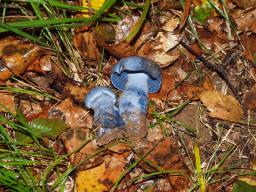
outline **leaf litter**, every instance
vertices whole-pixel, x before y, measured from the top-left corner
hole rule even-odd
[[[34,183],[25,182],[30,191],[65,191],[189,191],[251,191],[255,189],[256,132],[255,75],[255,0],[229,1],[169,1],[162,1],[127,1],[117,2],[112,5],[113,1],[55,1],[51,8],[58,10],[65,9],[70,17],[89,19],[100,13],[100,8],[110,6],[98,21],[78,26],[54,26],[55,31],[47,27],[39,33],[41,28],[27,27],[10,28],[23,17],[20,12],[15,12],[11,6],[23,7],[31,19],[43,17],[48,14],[50,9],[42,9],[40,2],[36,4],[29,2],[16,2],[12,5],[7,2],[3,6],[7,11],[2,23],[8,23],[0,28],[10,30],[1,37],[0,42],[1,116],[0,148],[3,160],[0,166],[0,189],[14,191],[14,187],[3,180],[14,176]],[[148,128],[146,141],[142,143],[135,139],[131,141],[126,137],[101,145],[96,144],[93,122],[93,113],[84,107],[84,96],[94,87],[99,85],[113,88],[109,79],[112,68],[119,59],[134,55],[141,56],[152,60],[160,66],[163,74],[163,84],[159,92],[150,95],[150,102],[145,124]],[[42,46],[43,34],[51,33],[44,41],[52,39],[50,44]],[[34,36],[38,35],[39,41],[33,44],[34,39],[28,34],[33,32]],[[77,10],[80,5],[85,6],[83,11]],[[29,179],[26,169],[33,173]],[[15,151],[15,155],[8,153],[9,149]],[[41,154],[35,154],[39,147]],[[42,15],[38,15],[41,6]],[[9,144],[17,142],[16,146]],[[20,181],[19,186],[25,186]]]

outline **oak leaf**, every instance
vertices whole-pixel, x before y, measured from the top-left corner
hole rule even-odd
[[[243,110],[240,104],[239,103],[233,96],[229,95],[224,95],[217,91],[203,91],[199,96],[200,100],[202,101],[204,105],[210,113],[209,114],[211,117],[229,121],[234,122],[236,122],[240,120],[243,114]]]

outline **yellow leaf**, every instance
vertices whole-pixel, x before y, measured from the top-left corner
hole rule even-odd
[[[103,176],[105,171],[105,162],[100,165],[100,166],[84,171],[82,171],[78,172],[78,174],[76,178],[76,192],[85,192],[83,191],[90,192],[102,192],[107,190],[107,189],[100,181],[100,180]]]
[[[106,0],[83,0],[82,2],[82,6],[85,7],[89,8],[87,9],[89,10],[85,10],[81,11],[83,12],[83,16],[86,17],[90,17],[92,14],[93,13],[101,8],[105,1]]]
[[[229,121],[236,122],[242,118],[243,112],[242,108],[238,101],[232,96],[228,95],[224,95],[219,92],[215,91],[203,91],[199,96],[200,99],[206,107],[209,112],[211,112],[208,114],[212,117],[220,119]]]

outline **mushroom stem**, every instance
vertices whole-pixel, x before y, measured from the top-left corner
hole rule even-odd
[[[144,115],[146,115],[148,106],[148,75],[147,75],[143,73],[138,73],[134,74],[128,74],[128,79],[126,84],[125,89],[121,96],[119,100],[119,112],[122,116],[123,113],[135,111],[139,112]]]
[[[143,138],[146,136],[147,132],[146,122],[145,117],[147,113],[148,105],[148,82],[147,84],[148,77],[146,74],[142,73],[138,73],[134,74],[128,74],[128,79],[124,91],[120,97],[119,102],[119,112],[123,119],[125,123],[125,127],[127,134],[125,134],[131,138],[134,142],[136,142],[133,138]]]

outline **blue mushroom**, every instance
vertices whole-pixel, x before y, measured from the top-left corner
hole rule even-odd
[[[94,124],[97,128],[96,135],[96,139],[100,141],[102,137],[107,138],[105,139],[110,140],[114,139],[115,138],[111,138],[110,134],[113,135],[113,134],[122,130],[124,125],[124,122],[119,114],[119,113],[115,105],[116,103],[116,96],[112,91],[112,90],[106,87],[102,87],[98,86],[90,91],[86,96],[85,101],[85,106],[90,109],[94,109]]]
[[[120,97],[119,102],[119,112],[123,119],[127,127],[131,127],[134,129],[132,135],[141,134],[146,134],[145,130],[141,132],[141,124],[142,121],[145,121],[145,117],[147,113],[148,107],[148,93],[152,93],[156,92],[160,89],[162,82],[162,77],[160,67],[156,64],[149,60],[145,58],[136,56],[126,58],[122,59],[114,66],[111,76],[111,81],[114,87],[118,89],[123,91]]]

